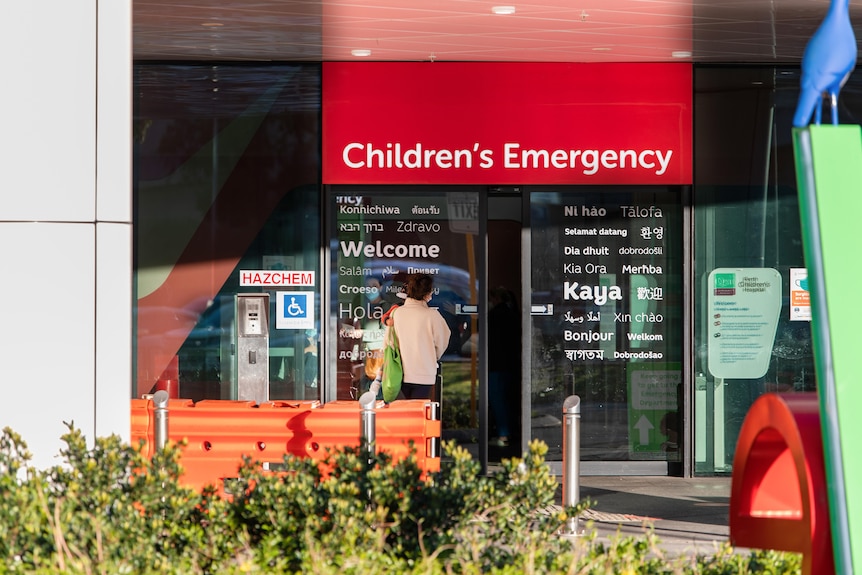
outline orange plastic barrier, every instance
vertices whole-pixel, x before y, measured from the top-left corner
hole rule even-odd
[[[730,504],[730,538],[733,545],[752,548],[769,549],[797,552],[803,555],[802,574],[830,575],[835,573],[828,508],[819,408],[816,393],[776,394],[769,393],[762,396],[753,403],[742,425],[734,458]]]
[[[265,464],[282,462],[285,454],[322,459],[329,449],[360,445],[360,407],[357,401],[336,401],[322,405],[318,402],[269,402],[259,405],[252,401],[205,400],[197,403],[184,399],[173,399],[168,402],[168,439],[174,443],[186,439],[188,443],[180,459],[185,472],[181,479],[182,484],[199,489],[210,483],[223,490],[223,479],[235,477],[243,456],[247,455]],[[441,423],[437,415],[437,404],[423,400],[397,401],[385,407],[381,402],[375,412],[376,427],[375,436],[377,449],[391,453],[397,459],[409,456],[411,440],[415,446],[418,466],[426,473],[440,470],[440,447]],[[153,403],[152,399],[133,399],[131,406],[131,438],[133,445],[144,440],[144,454],[151,457],[155,449]]]

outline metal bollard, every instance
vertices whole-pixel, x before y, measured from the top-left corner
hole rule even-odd
[[[563,469],[562,502],[565,507],[573,507],[579,502],[580,450],[580,398],[576,395],[571,395],[564,400],[563,407]],[[564,535],[577,535],[579,526],[578,516],[568,517]]]
[[[154,435],[155,445],[157,450],[162,450],[165,446],[168,440],[168,410],[169,392],[165,390],[157,390],[153,396],[154,408]]]
[[[377,391],[371,390],[362,394],[359,399],[360,409],[360,448],[368,453],[369,459],[374,455],[376,434],[376,415],[375,408]]]

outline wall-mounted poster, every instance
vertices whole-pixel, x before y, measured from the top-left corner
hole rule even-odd
[[[811,321],[811,307],[807,268],[790,268],[790,321]]]
[[[709,339],[708,348],[708,369],[715,378],[734,379],[752,379],[764,376],[768,370],[781,308],[782,282],[780,273],[772,268],[717,268],[710,273],[708,280]]]

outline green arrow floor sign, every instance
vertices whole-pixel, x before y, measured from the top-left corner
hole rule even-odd
[[[642,363],[632,362],[627,365],[628,383],[628,413],[629,451],[632,459],[663,460],[675,461],[679,459],[679,400],[681,393],[682,372],[679,363]]]
[[[811,297],[812,331],[826,470],[836,573],[851,574],[862,558],[862,460],[853,448],[862,435],[862,371],[860,361],[859,333],[862,326],[862,269],[858,257],[862,208],[862,133],[858,125],[813,125],[803,129],[794,129],[793,136],[805,256]]]

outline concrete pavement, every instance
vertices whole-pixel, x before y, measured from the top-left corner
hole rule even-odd
[[[660,546],[666,553],[712,555],[722,543],[729,542],[729,527],[730,477],[685,478],[661,476],[581,476],[579,486],[581,499],[591,499],[593,506],[583,513],[579,521],[581,527],[588,527],[591,523],[600,538],[609,538],[618,533],[627,536],[644,535],[651,527],[658,538]],[[558,504],[562,497],[560,488],[558,492]]]

